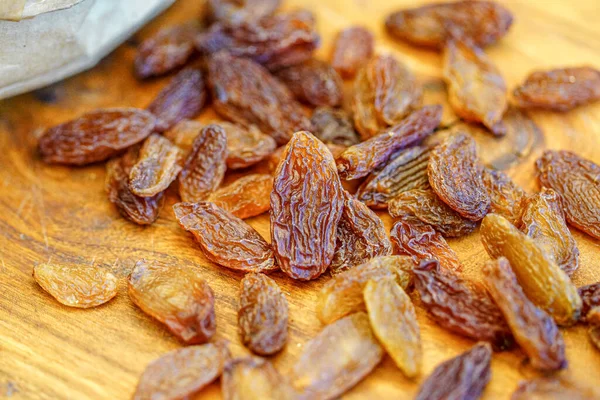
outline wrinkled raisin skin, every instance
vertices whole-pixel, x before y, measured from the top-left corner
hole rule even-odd
[[[372,33],[364,27],[358,26],[354,26],[342,30],[337,36],[333,48],[332,60],[331,62],[334,69],[345,79],[353,79],[357,72],[372,56],[374,52],[374,37]]]
[[[284,82],[297,99],[304,103],[314,106],[327,106],[334,107],[340,105],[343,95],[343,82],[335,70],[326,62],[316,59],[311,59],[306,62],[288,67],[277,71],[275,75],[283,82]]]
[[[478,399],[488,383],[491,377],[491,362],[492,354],[489,344],[479,343],[469,350],[449,360],[438,365],[431,375],[423,382],[414,400],[449,399],[455,399],[474,400]]]
[[[484,167],[483,174],[483,182],[488,192],[491,201],[490,212],[498,214],[508,219],[511,223],[516,224],[520,222],[526,205],[527,196],[523,189],[513,182],[508,175],[501,171],[493,170]]]
[[[265,174],[250,174],[238,179],[229,185],[221,188],[212,193],[207,200],[228,211],[239,218],[244,219],[259,215],[268,211],[270,207],[270,195],[273,184],[273,176]]]
[[[296,132],[286,148],[276,171],[271,198],[271,241],[280,269],[294,279],[308,280],[318,278],[330,265],[335,252],[337,225],[342,215],[343,203],[342,187],[337,174],[334,160],[326,146],[311,134],[307,132]]]
[[[262,133],[256,126],[251,125],[247,128],[234,124],[221,121],[216,123],[225,130],[227,137],[227,146],[228,150],[227,161],[227,168],[232,169],[237,169],[246,168],[255,164],[267,157],[276,149],[276,142],[272,137]]]
[[[263,274],[255,273],[250,273],[245,275],[241,282],[240,307],[238,311],[238,323],[243,344],[256,354],[263,355],[273,355],[284,347],[287,340],[288,328],[288,304],[285,296],[275,281]]]
[[[83,165],[106,160],[133,145],[143,140],[153,132],[157,121],[155,117],[149,112],[133,108],[111,108],[107,109],[101,109],[87,113],[78,118],[51,128],[47,129],[39,140],[38,147],[44,162],[51,163],[73,165]]]
[[[540,108],[558,111],[567,111],[579,106],[600,100],[600,71],[590,67],[575,67],[573,68],[556,69],[545,71],[536,71],[529,75],[523,84],[514,90],[513,95],[518,106],[522,108]]]
[[[414,270],[415,286],[420,295],[421,301],[424,306],[438,324],[451,331],[476,340],[482,340],[490,342],[495,349],[502,350],[512,347],[513,339],[511,332],[502,313],[482,286],[472,281],[464,279],[454,272],[441,267],[437,261],[424,261]]]
[[[321,107],[314,110],[311,119],[313,134],[322,141],[327,144],[335,144],[343,146],[350,146],[360,142],[358,135],[355,131],[350,117],[348,113],[341,109],[334,109],[327,107]]]

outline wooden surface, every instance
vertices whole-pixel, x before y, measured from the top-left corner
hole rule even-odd
[[[103,187],[104,166],[71,168],[43,165],[35,153],[36,138],[45,128],[97,107],[118,106],[146,106],[166,81],[136,82],[131,73],[135,42],[162,27],[199,14],[200,1],[182,0],[92,70],[47,89],[0,102],[0,325],[0,396],[18,399],[130,399],[140,374],[148,363],[165,352],[182,346],[166,329],[136,308],[126,294],[125,279],[136,261],[142,257],[198,266],[216,293],[218,336],[231,340],[237,350],[242,351],[237,334],[236,313],[240,275],[205,262],[190,236],[176,225],[171,207],[177,197],[171,192],[156,224],[144,229],[122,219],[108,201]],[[514,87],[532,69],[566,65],[590,64],[600,68],[600,32],[596,0],[512,0],[505,2],[517,20],[505,40],[487,50],[504,75],[509,87]],[[377,51],[392,51],[418,73],[420,79],[428,85],[427,101],[444,101],[439,54],[391,41],[382,30],[383,20],[389,11],[411,4],[410,0],[287,0],[286,7],[303,5],[316,13],[323,44],[320,56],[327,56],[335,32],[352,23],[362,23],[377,33]],[[111,269],[120,279],[119,295],[105,306],[87,310],[70,309],[57,303],[33,281],[31,274],[34,264],[47,261],[102,265]],[[371,375],[346,395],[349,399],[368,398],[389,399],[412,398],[420,382],[439,363],[467,349],[474,342],[443,331],[431,321],[422,309],[417,309],[424,347],[424,370],[417,382],[408,381],[387,356]],[[537,190],[533,177],[533,161],[544,148],[567,148],[600,163],[600,103],[565,114],[535,113],[534,117],[545,133],[543,139],[523,163],[508,172],[529,191]],[[328,278],[306,283],[294,282],[279,273],[274,275],[289,298],[291,322],[289,342],[284,352],[273,359],[284,372],[298,355],[304,343],[321,329],[314,313],[316,292]],[[536,376],[520,350],[493,355],[493,377],[485,393],[485,399],[507,398],[521,379]],[[592,347],[582,326],[564,330],[570,373],[579,380],[597,384],[600,377],[600,353]],[[581,254],[581,267],[572,278],[578,286],[600,280],[600,243],[575,231]],[[463,239],[449,241],[464,263],[467,274],[475,277],[487,256],[476,233]],[[269,238],[268,217],[262,216],[249,221],[264,237]],[[214,384],[197,398],[219,398],[219,384]],[[452,113],[447,110],[446,123],[453,119]],[[201,118],[215,118],[209,110]],[[383,217],[389,229],[391,219]]]

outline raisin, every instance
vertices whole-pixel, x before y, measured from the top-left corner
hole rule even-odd
[[[586,320],[589,324],[593,326],[600,325],[600,306],[595,306],[588,312],[586,316]]]
[[[490,212],[501,215],[514,224],[519,223],[526,206],[527,196],[523,189],[513,182],[510,177],[501,171],[493,170],[484,167],[483,174],[483,182],[488,192],[491,201]]]
[[[276,141],[270,136],[263,133],[255,126],[251,124],[248,128],[238,125],[222,121],[216,123],[225,130],[227,137],[228,156],[227,157],[227,167],[230,169],[237,169],[246,168],[255,164],[267,157],[276,149]]]
[[[448,26],[459,29],[459,36],[472,40],[480,48],[494,43],[506,34],[513,22],[513,18],[509,10],[494,1],[458,1],[450,3],[437,3],[411,9],[402,10],[389,15],[386,21],[386,28],[391,35],[419,46],[442,48],[449,37]]]
[[[140,150],[137,162],[131,169],[129,176],[129,187],[131,192],[137,196],[146,197],[151,197],[166,190],[175,179],[181,170],[182,156],[182,152],[166,138],[157,134],[151,134],[145,141]]]
[[[139,47],[135,59],[135,71],[137,76],[141,79],[165,74],[185,64],[194,53],[195,49],[194,39],[201,32],[201,25],[194,21],[183,24],[163,29],[153,36],[143,41]]]
[[[479,399],[483,391],[491,378],[491,364],[492,352],[488,343],[478,343],[467,351],[438,365],[434,370],[421,385],[417,394],[414,400],[453,399],[474,400]]]
[[[512,347],[513,339],[511,332],[501,311],[482,286],[475,282],[463,278],[453,271],[441,267],[437,260],[426,260],[414,269],[415,286],[420,295],[421,301],[423,305],[437,323],[446,329],[466,337],[476,340],[489,341],[495,349],[502,350]]]
[[[179,193],[182,200],[188,202],[192,202],[204,200],[215,190],[218,188],[222,181],[226,170],[227,142],[225,131],[218,125],[211,124],[204,127],[199,134],[194,140],[191,151],[188,155],[179,176]]]
[[[600,307],[600,282],[588,285],[579,288],[578,292],[582,300],[581,319],[584,321],[586,321],[588,313],[595,307]]]
[[[231,184],[217,190],[210,195],[207,200],[228,211],[238,218],[245,219],[265,213],[270,209],[270,195],[273,185],[273,176],[265,174],[250,174],[238,179]]]
[[[240,305],[238,313],[238,325],[241,333],[242,343],[255,353],[261,355],[271,355],[281,350],[287,341],[288,327],[288,306],[286,298],[275,281],[264,274],[256,273],[247,273],[241,281]]]
[[[599,350],[600,350],[600,325],[597,325],[590,327],[588,331],[590,339],[595,347]],[[600,310],[596,313],[600,314]]]
[[[412,276],[411,272],[414,264],[409,257],[397,256],[379,256],[371,259],[363,264],[354,267],[335,276],[324,285],[320,292],[317,302],[317,316],[322,323],[328,324],[354,312],[365,310],[363,291],[368,281],[389,278],[395,279],[404,290],[412,285]]]
[[[534,305],[527,297],[519,284],[510,264],[506,258],[502,257],[492,261],[488,261],[483,268],[485,286],[504,316],[517,342],[529,358],[533,367],[540,370],[547,371],[559,370],[568,367],[565,355],[565,346],[563,338],[553,319],[544,311]]]
[[[293,97],[291,93],[284,84],[274,77],[264,68],[248,59],[234,57],[227,53],[221,52],[211,57],[208,63],[209,75],[209,85],[212,93],[214,109],[225,118],[245,126],[255,124],[262,132],[271,136],[280,144],[284,144],[288,142],[294,132],[310,128],[310,122],[301,106]]]
[[[363,142],[350,147],[336,159],[337,168],[341,178],[348,180],[357,179],[365,176],[377,168],[385,164],[400,150],[418,143],[433,132],[440,122],[442,109],[438,104],[434,106],[426,106],[412,113],[397,125],[392,127],[388,130]]]
[[[482,179],[483,167],[479,162],[477,155],[475,142],[471,137],[463,133],[457,133],[448,137],[439,145],[432,150],[428,165],[428,176],[430,185],[438,196],[453,209],[464,217],[474,221],[482,219],[487,213],[490,207],[491,200]]]
[[[341,104],[343,95],[343,83],[340,77],[331,65],[323,61],[315,59],[311,59],[302,63],[290,66],[276,72],[276,76],[287,85],[290,90],[298,100],[313,106],[327,106],[334,107]]]
[[[334,43],[331,61],[333,68],[345,79],[353,79],[357,72],[372,56],[374,52],[374,36],[367,28],[359,26],[352,26],[341,31],[337,36]]]
[[[149,112],[133,108],[110,108],[89,112],[78,118],[51,128],[47,129],[41,137],[38,144],[40,154],[44,162],[49,163],[76,165],[83,165],[105,160],[119,153],[123,150],[143,140],[153,132],[157,121],[155,117]]]
[[[252,356],[232,360],[226,364],[222,377],[222,392],[224,400],[251,400],[266,399],[289,400],[296,398],[294,391],[285,377],[278,372],[271,362],[262,358]]]
[[[378,216],[365,205],[351,196],[348,192],[344,192],[344,204],[341,218],[338,224],[336,236],[337,243],[335,253],[330,268],[333,274],[341,272],[363,263],[374,257],[390,255],[392,252],[392,246],[382,221]]]
[[[520,382],[517,388],[511,396],[511,400],[591,400],[600,398],[600,393],[595,389],[591,387],[585,387],[567,376],[563,375],[559,377],[546,377],[536,378],[532,380]]]
[[[416,146],[408,148],[397,153],[395,157],[379,170],[373,171],[361,185],[357,190],[356,197],[370,207],[375,208],[387,208],[389,203],[393,198],[406,191],[417,189],[429,189],[430,187],[428,179],[427,170],[431,148],[422,146]]]
[[[513,93],[517,106],[523,108],[540,108],[561,111],[567,111],[579,106],[600,100],[600,71],[590,67],[585,66],[543,71],[535,71],[528,76],[524,83],[515,89]]]
[[[354,85],[354,96],[352,100],[352,107],[355,125],[363,139],[367,139],[376,135],[388,127],[398,124],[403,118],[419,108],[422,102],[422,88],[418,85],[414,76],[405,66],[390,55],[374,56],[358,73]]]
[[[269,272],[277,269],[272,249],[256,230],[239,218],[209,202],[199,202],[197,203],[178,203],[173,206],[176,218],[181,226],[192,234],[198,243],[205,257],[215,263],[234,270],[249,272]]]
[[[502,216],[495,214],[488,214],[482,222],[480,232],[485,249],[492,258],[503,256],[507,258],[515,273],[519,282],[528,298],[536,305],[552,315],[556,322],[561,325],[571,325],[579,318],[582,303],[575,287],[569,278],[547,254],[538,246],[534,240],[520,231]]]
[[[407,377],[413,378],[419,374],[422,363],[422,350],[420,332],[412,302],[403,289],[393,280],[393,279],[372,280],[368,282],[364,290],[364,296],[370,322],[375,335],[387,352],[393,359],[397,365]]]
[[[204,81],[203,74],[200,69],[191,68],[187,68],[178,73],[158,94],[147,109],[158,118],[160,130],[166,130],[170,129],[182,120],[192,118],[198,115],[206,103],[207,91]]]
[[[106,181],[105,185],[109,200],[113,203],[121,215],[132,222],[141,225],[145,225],[152,224],[158,217],[159,211],[163,203],[164,192],[160,192],[151,197],[141,197],[134,194],[129,187],[129,178],[131,169],[138,159],[139,146],[133,146],[123,156],[112,159],[106,164]]]
[[[448,86],[449,101],[456,114],[467,121],[480,122],[498,136],[505,134],[505,128],[500,124],[507,107],[506,85],[498,69],[486,55],[483,51],[465,42],[450,40],[446,45],[444,52],[444,61],[443,74]]]
[[[282,0],[207,0],[208,12],[210,19],[230,24],[236,24],[249,21],[255,21],[265,17],[271,16],[280,6]]]
[[[330,266],[336,247],[336,228],[342,214],[344,199],[341,184],[337,175],[333,157],[324,144],[308,132],[296,132],[286,147],[276,172],[271,199],[271,241],[280,269],[294,279],[308,280],[317,278]]]
[[[477,226],[476,222],[464,218],[447,205],[430,189],[415,189],[401,193],[390,201],[388,205],[389,212],[392,217],[408,222],[418,221],[432,226],[437,231],[446,237],[458,237],[466,235],[472,232]]]
[[[117,278],[107,270],[94,266],[68,265],[62,265],[46,263],[36,265],[33,270],[33,277],[40,286],[60,303],[69,307],[84,308],[89,308],[98,306],[107,302],[117,295]]]
[[[396,253],[408,255],[412,257],[415,263],[430,259],[438,260],[444,268],[459,272],[462,270],[462,266],[455,252],[449,246],[440,233],[435,231],[434,227],[418,222],[412,222],[398,221],[393,227],[391,233],[391,240]]]
[[[353,124],[348,113],[340,109],[334,109],[327,107],[320,107],[315,109],[311,117],[312,131],[317,138],[327,144],[337,144],[343,146],[350,146],[359,143],[360,139],[354,129]]]
[[[546,151],[536,163],[538,178],[542,186],[551,188],[560,194],[563,202],[566,219],[572,225],[595,238],[600,239],[600,166],[569,151]]]
[[[303,62],[311,58],[314,51],[320,44],[320,38],[315,29],[314,15],[304,9],[272,16],[268,16],[255,21],[244,21],[238,24],[217,23],[212,25],[209,30],[197,36],[196,48],[205,54],[212,54],[222,50],[227,50],[232,56],[249,58],[271,70],[278,69]]]
[[[186,267],[165,264],[157,261],[149,262],[143,259],[138,261],[128,278],[128,292],[131,299],[140,309],[152,317],[165,324],[169,330],[186,344],[195,344],[208,342],[216,332],[216,327],[213,291],[203,279],[198,269],[190,266]]]
[[[141,377],[133,397],[134,400],[165,399],[184,399],[197,393],[219,377],[223,371],[225,364],[230,356],[225,343],[221,342],[187,347],[171,351],[150,363],[146,368]]]
[[[180,148],[187,154],[192,150],[194,139],[198,136],[205,125],[197,121],[189,120],[182,120],[172,128],[164,132],[164,136]]]
[[[547,255],[551,256],[561,269],[570,275],[578,268],[579,249],[566,224],[562,201],[558,194],[554,190],[547,188],[542,188],[541,192],[534,195],[527,199],[527,203],[522,217],[521,230],[535,241]]]
[[[305,345],[303,353],[295,364],[291,372],[291,384],[298,392],[306,394],[306,398],[330,399],[337,398],[359,382],[371,372],[381,361],[384,353],[370,327],[368,316],[364,313],[360,312],[341,319],[332,324],[327,326],[315,337]]]

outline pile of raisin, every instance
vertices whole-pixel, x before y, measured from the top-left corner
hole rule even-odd
[[[224,399],[330,399],[340,397],[372,372],[387,354],[406,378],[421,380],[416,399],[478,399],[492,377],[493,353],[519,347],[531,366],[547,376],[521,383],[512,398],[597,398],[593,388],[582,387],[555,373],[569,366],[561,327],[587,323],[591,342],[600,349],[600,282],[576,288],[569,275],[585,267],[570,227],[600,239],[600,166],[572,152],[548,150],[534,163],[541,191],[528,194],[498,167],[524,162],[539,129],[522,109],[566,111],[600,99],[600,72],[588,66],[533,72],[509,99],[503,76],[484,48],[502,40],[514,22],[510,10],[492,1],[455,1],[396,11],[385,19],[385,28],[392,37],[441,53],[440,72],[447,84],[449,104],[461,122],[442,128],[442,105],[427,103],[421,82],[403,58],[375,51],[374,33],[359,25],[338,32],[329,60],[315,57],[320,41],[315,17],[309,10],[279,11],[281,0],[207,0],[207,15],[163,30],[140,43],[132,70],[139,79],[173,75],[147,108],[111,108],[92,110],[73,120],[47,129],[38,142],[38,154],[45,163],[79,166],[106,161],[106,192],[119,215],[136,225],[178,221],[177,234],[207,260],[205,268],[220,268],[240,284],[212,288],[197,266],[140,258],[126,280],[130,302],[160,323],[186,347],[168,353],[149,364],[140,379],[133,399],[189,398],[219,378]],[[103,305],[117,294],[117,277],[99,267],[49,263],[35,266],[33,276],[39,285],[65,306],[87,308]],[[318,279],[321,283],[314,311],[324,328],[303,347],[285,374],[267,358],[286,348],[292,315],[285,286]],[[440,327],[473,342],[470,349],[438,365],[426,379],[422,373],[425,343],[417,317],[420,308]],[[218,339],[217,314],[222,290],[238,293],[238,339],[253,355],[232,356],[228,340]],[[463,275],[463,262],[446,239],[472,235],[479,231],[482,249],[492,258],[481,267],[481,282]],[[268,213],[271,231],[265,235],[254,228],[252,218]],[[206,123],[199,117],[210,107],[220,119]],[[502,155],[489,149],[491,143],[501,149]],[[390,234],[383,222],[393,220]]]

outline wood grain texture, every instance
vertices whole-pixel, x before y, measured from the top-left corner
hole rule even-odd
[[[38,92],[0,102],[0,309],[0,396],[22,399],[126,399],[131,397],[138,379],[147,364],[165,352],[181,345],[166,329],[136,308],[126,295],[125,278],[140,257],[199,267],[216,294],[217,336],[231,340],[235,349],[242,351],[236,325],[237,300],[241,275],[211,264],[204,259],[189,235],[177,226],[171,207],[177,196],[171,192],[157,222],[149,227],[138,227],[121,218],[105,196],[103,165],[75,168],[44,165],[35,152],[35,144],[44,127],[60,123],[94,108],[112,106],[146,106],[165,83],[164,78],[143,83],[133,79],[132,66],[136,40],[148,36],[159,28],[200,14],[201,1],[182,0],[92,70]],[[548,1],[508,0],[504,4],[515,14],[515,24],[505,39],[486,50],[513,88],[533,69],[586,63],[600,68],[600,30],[597,3],[593,0],[558,0]],[[446,102],[438,54],[388,39],[383,30],[384,17],[395,9],[416,4],[410,0],[287,0],[286,7],[303,6],[316,12],[323,45],[319,55],[327,58],[335,32],[351,24],[364,24],[376,33],[378,52],[392,52],[419,74],[419,79],[427,85],[427,102]],[[73,309],[60,305],[36,284],[31,276],[33,265],[46,261],[104,265],[121,279],[118,296],[104,306],[88,310]],[[349,399],[368,398],[390,399],[412,398],[420,382],[439,363],[469,348],[471,341],[449,333],[434,324],[421,308],[416,308],[424,342],[424,366],[422,375],[414,382],[405,378],[388,356],[369,377],[344,396]],[[533,161],[546,148],[571,150],[600,163],[600,103],[562,114],[538,112],[532,114],[544,132],[544,139],[525,161],[508,172],[528,191],[538,190],[533,177]],[[301,351],[304,343],[322,328],[314,313],[316,293],[327,277],[311,282],[294,282],[279,272],[274,275],[290,302],[290,340],[284,352],[273,359],[284,372]],[[520,380],[537,375],[524,361],[525,355],[520,350],[494,354],[492,380],[485,392],[484,399],[506,399]],[[600,353],[592,347],[582,326],[564,329],[570,373],[580,381],[597,384],[600,373]],[[574,230],[581,253],[581,268],[572,276],[577,285],[600,281],[600,243]],[[477,232],[465,238],[451,241],[469,276],[477,276],[486,256]],[[269,238],[268,216],[260,216],[249,221],[265,238]],[[219,384],[214,384],[197,398],[220,398]],[[445,123],[456,119],[446,106]],[[209,109],[200,120],[216,118]],[[389,230],[391,218],[382,216]]]

